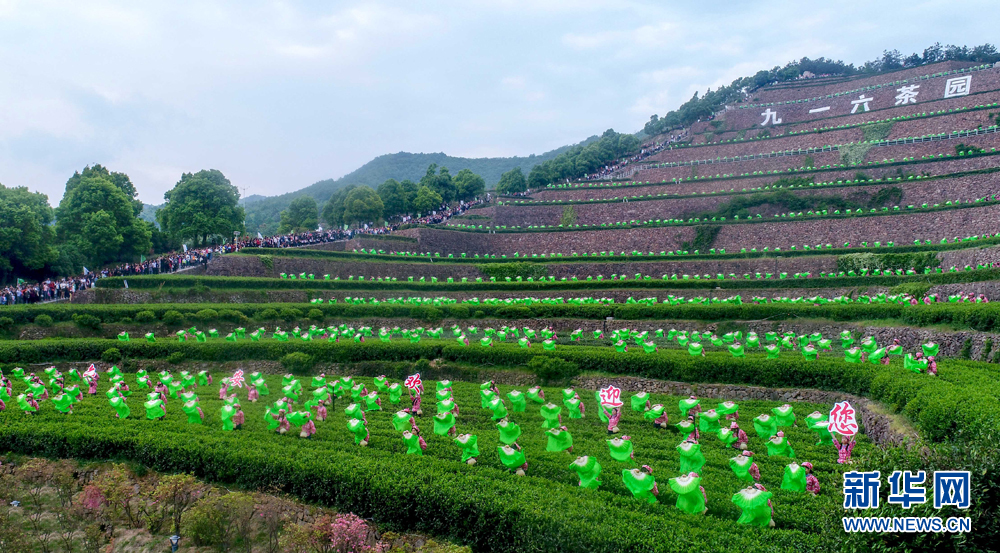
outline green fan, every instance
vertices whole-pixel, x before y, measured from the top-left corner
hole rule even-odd
[[[116,397],[109,400],[109,403],[116,412],[119,419],[127,419],[130,415],[130,410],[126,403],[125,399],[121,397]]]
[[[619,438],[607,439],[610,455],[612,459],[621,462],[632,462],[633,446],[631,440]]]
[[[499,438],[500,442],[506,445],[510,445],[516,442],[516,441],[521,434],[521,428],[516,424],[507,420],[502,420],[497,425],[499,433]]]
[[[492,420],[498,421],[507,417],[508,415],[508,411],[500,397],[494,396],[487,407],[493,411]]]
[[[682,475],[668,480],[669,487],[678,495],[676,502],[676,507],[683,512],[689,514],[703,514],[707,509],[704,497],[700,488],[701,478],[688,475]]]
[[[721,426],[719,421],[723,417],[715,409],[711,409],[700,414],[699,419],[699,430],[702,432],[708,432],[715,433],[719,431]]]
[[[508,445],[497,447],[498,456],[503,465],[510,470],[520,470],[525,465],[526,461],[523,452],[515,449]]]
[[[361,445],[361,443],[365,441],[368,435],[368,431],[364,421],[356,418],[353,418],[347,421],[348,429],[354,436],[355,445]]]
[[[379,403],[379,399],[377,391],[373,391],[363,396],[366,411],[380,411],[381,407]]]
[[[528,389],[526,393],[527,398],[533,402],[541,405],[545,403],[545,401],[541,394],[541,389],[537,386]]]
[[[363,418],[363,410],[361,404],[357,403],[350,403],[344,410],[345,415],[349,418]]]
[[[776,434],[777,430],[777,422],[775,418],[767,414],[761,414],[753,420],[753,425],[758,437],[767,440]]]
[[[434,425],[433,432],[438,435],[443,436],[447,435],[455,425],[455,415],[449,412],[436,415],[434,418]]]
[[[595,457],[585,456],[581,456],[571,463],[569,469],[576,473],[580,479],[579,486],[585,488],[592,489],[596,489],[600,486],[601,482],[599,478],[602,468]]]
[[[526,408],[526,395],[517,390],[513,390],[506,395],[511,404],[510,412],[525,412]]]
[[[751,484],[755,481],[749,471],[754,462],[752,458],[741,454],[729,459],[729,465],[738,479]]]
[[[571,434],[567,431],[556,428],[546,430],[547,442],[546,451],[555,452],[565,451],[573,447],[573,442]]]
[[[766,441],[766,445],[769,456],[783,456],[791,458],[795,458],[795,454],[788,441],[787,437],[775,435]]]
[[[154,420],[165,416],[164,404],[162,400],[158,398],[144,402],[144,406],[146,410],[146,416],[148,420]]]
[[[679,401],[679,409],[682,417],[688,417],[688,411],[701,404],[699,399],[686,398]]]
[[[468,434],[464,434],[457,437],[454,441],[458,446],[462,448],[462,453],[461,462],[466,463],[471,459],[478,457],[480,453],[477,443],[477,436]]]
[[[182,406],[182,410],[187,416],[187,422],[190,424],[202,424],[202,417],[198,410],[198,402],[193,400],[185,402]]]
[[[58,412],[65,414],[70,413],[74,402],[75,402],[73,397],[64,393],[60,393],[52,398],[53,405]]]
[[[725,447],[731,446],[737,439],[736,434],[728,428],[720,428],[717,435]]]
[[[630,401],[631,407],[633,411],[638,412],[644,412],[649,402],[649,395],[645,392],[639,392],[631,396]]]
[[[656,496],[652,493],[655,486],[655,480],[652,474],[646,472],[640,469],[622,469],[622,475],[623,481],[626,487],[633,495],[637,499],[643,500],[651,504],[657,503]]]
[[[409,455],[414,455],[423,456],[423,450],[420,445],[419,440],[419,435],[412,433],[409,431],[403,431],[402,436],[404,446],[407,448],[405,453]],[[360,443],[360,439],[359,441],[356,434],[356,443]],[[362,432],[362,439],[365,434]]]
[[[652,422],[659,418],[663,416],[665,411],[665,407],[661,404],[651,405],[650,409],[646,410],[643,414],[643,418],[647,421]]]
[[[781,489],[799,493],[805,492],[806,486],[806,469],[795,462],[785,467],[781,485]]]
[[[699,472],[704,465],[706,460],[700,449],[700,444],[694,443],[689,441],[685,441],[675,447],[680,454],[680,473],[685,474],[692,472]]]
[[[769,526],[771,522],[771,509],[768,503],[773,494],[767,491],[762,491],[756,488],[747,488],[735,494],[732,498],[732,502],[741,509],[742,513],[737,521],[740,524],[763,527]]]
[[[220,410],[223,431],[232,431],[234,427],[232,419],[236,412],[236,408],[231,405],[223,405]],[[291,415],[288,416],[289,420],[291,420]]]
[[[785,404],[779,407],[772,408],[771,411],[775,419],[777,427],[790,427],[795,425],[795,416],[793,408],[790,404]]]
[[[396,431],[403,431],[410,428],[412,416],[407,411],[397,411],[392,417],[391,421]]]
[[[541,427],[544,429],[558,428],[560,425],[559,418],[562,408],[552,403],[548,403],[541,406],[540,413],[543,419]]]

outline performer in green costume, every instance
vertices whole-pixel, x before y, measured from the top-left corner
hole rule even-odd
[[[774,526],[772,509],[770,499],[773,494],[767,490],[759,483],[751,487],[746,488],[733,495],[732,502],[743,511],[737,522],[741,524],[763,527]]]
[[[502,464],[507,468],[514,471],[517,476],[524,476],[527,469],[527,464],[523,452],[508,445],[497,447],[498,455]]]
[[[600,486],[601,482],[599,478],[602,468],[595,457],[583,456],[578,458],[568,467],[577,474],[580,480],[579,485],[581,487],[591,489],[596,489]]]
[[[622,474],[623,481],[626,487],[633,495],[637,499],[643,500],[651,504],[657,503],[658,487],[652,474],[652,470],[647,464],[641,468],[623,469]]]
[[[707,511],[707,495],[704,489],[701,485],[701,478],[697,472],[691,472],[686,475],[679,476],[671,479],[668,482],[671,489],[678,494],[676,502],[676,507],[683,512],[690,514],[695,514],[704,515]]]
[[[477,436],[468,434],[463,434],[456,437],[454,442],[462,448],[462,454],[461,461],[470,465],[476,464],[480,452],[477,443]]]
[[[699,472],[704,465],[706,460],[700,449],[700,444],[694,441],[686,440],[676,447],[680,456],[680,473],[685,474],[691,472]]]
[[[781,485],[781,489],[799,493],[806,492],[806,469],[795,462],[785,467]]]

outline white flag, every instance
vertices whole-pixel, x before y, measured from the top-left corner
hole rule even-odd
[[[128,289],[128,285],[127,280],[123,280],[125,290],[126,289]]]
[[[184,253],[185,252],[189,251],[188,250],[188,248],[185,243],[183,246]]]
[[[263,239],[263,238],[262,234],[258,231],[257,233],[258,239]]]
[[[86,275],[90,272],[89,271],[85,266],[81,269],[83,270],[83,274]]]

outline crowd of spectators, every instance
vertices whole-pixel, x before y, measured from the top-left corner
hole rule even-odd
[[[637,154],[617,160],[615,163],[606,165],[595,172],[584,176],[581,180],[586,181],[600,180],[614,178],[631,164],[642,161],[651,156],[666,149],[672,149],[672,145],[687,139],[688,135],[688,129],[684,129],[683,132],[671,137],[665,141],[648,144],[643,146]]]
[[[487,194],[486,198],[460,203],[453,207],[444,206],[430,215],[418,218],[406,216],[401,219],[378,226],[365,225],[356,229],[334,229],[287,235],[244,237],[239,240],[222,245],[171,253],[137,263],[126,263],[93,271],[86,270],[83,275],[55,280],[50,279],[36,283],[19,283],[0,289],[0,306],[22,304],[30,304],[63,300],[70,300],[75,292],[91,288],[98,278],[167,274],[209,263],[215,254],[234,253],[246,247],[271,248],[285,248],[352,239],[359,236],[388,234],[404,225],[441,223],[454,216],[459,215],[471,208],[489,201],[491,195]]]
[[[248,247],[271,248],[282,248],[295,247],[346,240],[358,237],[389,234],[405,225],[434,224],[442,223],[452,217],[460,215],[475,206],[488,202],[492,196],[488,193],[486,198],[467,202],[461,202],[453,207],[443,206],[429,215],[422,217],[405,216],[378,226],[365,225],[359,228],[343,229],[332,229],[286,235],[247,237],[237,242],[235,251]]]

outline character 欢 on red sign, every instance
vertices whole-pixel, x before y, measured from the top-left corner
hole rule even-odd
[[[837,433],[846,436],[852,436],[856,434],[859,428],[856,417],[856,412],[849,402],[845,401],[835,404],[830,413],[829,418],[828,430],[832,433]]]
[[[611,407],[619,407],[623,405],[621,399],[621,390],[613,385],[609,385],[609,386],[600,390],[600,400],[602,406]]]
[[[421,382],[420,372],[415,374],[407,377],[404,382],[404,386],[409,389],[421,392],[423,391],[422,380]]]

